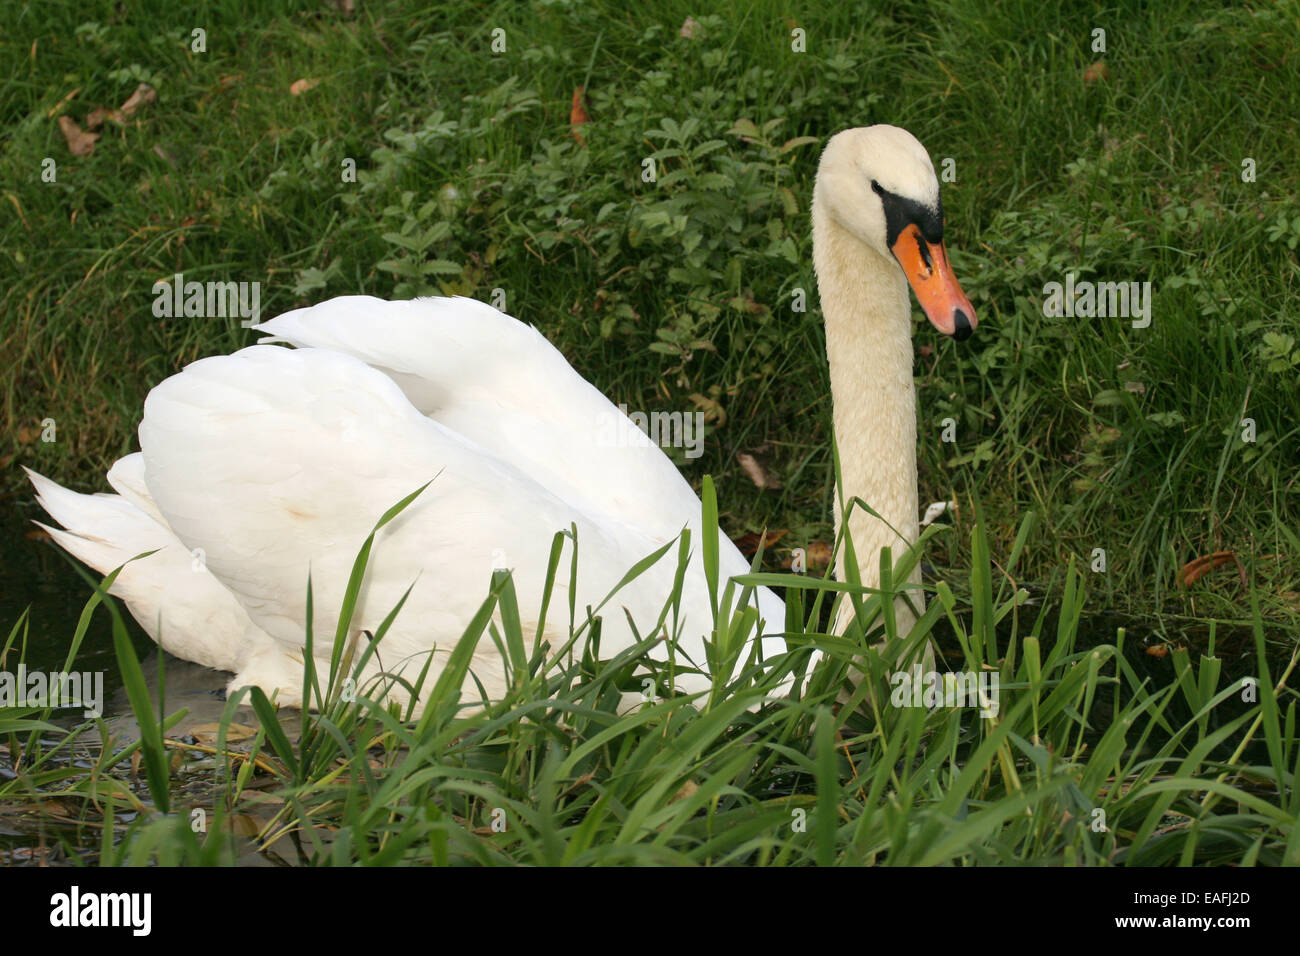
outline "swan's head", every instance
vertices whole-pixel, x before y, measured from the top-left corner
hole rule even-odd
[[[889,124],[845,130],[831,138],[821,156],[813,202],[842,228],[882,256],[899,263],[929,320],[940,332],[960,341],[970,336],[977,323],[975,313],[952,271],[943,242],[944,222],[938,181],[926,150],[912,134]]]

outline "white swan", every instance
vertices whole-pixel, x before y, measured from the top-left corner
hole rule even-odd
[[[139,432],[142,452],[118,460],[107,476],[117,495],[78,495],[29,470],[42,507],[65,529],[47,528],[56,543],[103,574],[146,550],[157,553],[126,565],[112,588],[150,636],[179,657],[235,674],[229,689],[255,684],[285,703],[301,704],[306,582],[312,577],[318,656],[326,651],[356,552],[382,513],[419,486],[433,482],[377,539],[352,627],[373,632],[410,587],[410,597],[379,649],[383,668],[414,678],[434,647],[433,678],[481,602],[493,567],[512,568],[526,633],[534,632],[553,533],[576,525],[578,544],[577,608],[595,605],[636,562],[689,526],[695,554],[682,587],[679,651],[702,668],[713,619],[700,557],[700,500],[666,456],[532,328],[481,303],[461,298],[388,302],[368,297],[342,297],[280,316],[258,327],[273,338],[231,355],[200,359],[149,392]],[[813,200],[814,255],[826,324],[837,441],[846,491],[869,502],[910,541],[916,536],[915,404],[907,281],[939,331],[964,339],[976,322],[943,253],[938,181],[923,146],[901,128],[877,126],[838,133],[823,152]],[[608,657],[635,641],[629,616],[642,636],[650,634],[672,589],[676,556],[671,552],[604,608],[601,652]],[[877,583],[880,547],[901,542],[879,521],[857,511],[850,522],[866,585]],[[494,642],[484,637],[474,657],[473,674],[494,700],[504,694],[509,680]],[[756,592],[765,657],[781,651],[785,607],[772,593]],[[565,555],[544,632],[555,648],[568,637],[568,565]],[[749,569],[736,548],[720,534],[722,574],[732,577]],[[676,686],[692,693],[709,687],[706,676],[686,674]]]

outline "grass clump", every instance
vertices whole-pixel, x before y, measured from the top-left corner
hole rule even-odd
[[[674,664],[649,658],[654,636],[603,662],[597,652],[600,616],[571,622],[567,646],[553,649],[522,629],[509,573],[496,572],[489,593],[434,682],[426,669],[411,685],[425,703],[422,712],[383,703],[383,688],[361,683],[366,660],[348,653],[352,602],[345,603],[324,675],[308,652],[305,676],[316,709],[279,712],[258,688],[231,696],[221,721],[212,786],[198,801],[173,797],[181,744],[162,735],[181,715],[153,709],[117,611],[112,622],[141,740],[117,753],[102,718],[66,733],[66,742],[95,728],[103,743],[92,769],[43,770],[58,752],[18,715],[1,714],[20,773],[0,787],[4,797],[81,803],[81,826],[103,826],[100,862],[235,863],[255,848],[269,858],[302,865],[396,864],[1033,865],[1295,864],[1296,694],[1287,686],[1296,658],[1273,677],[1258,616],[1255,681],[1221,681],[1217,658],[1175,658],[1176,679],[1156,687],[1125,660],[1122,629],[1113,643],[1080,646],[1083,576],[1068,569],[1055,633],[1044,633],[1044,615],[1026,632],[1018,620],[1028,594],[992,566],[980,525],[973,534],[969,605],[942,582],[912,632],[899,634],[891,614],[895,590],[759,571],[713,587],[719,610],[711,655],[732,662],[715,672],[713,691],[692,697],[662,693]],[[736,652],[755,633],[743,590],[760,584],[787,587],[789,652],[768,660]],[[463,690],[472,652],[481,641],[493,641],[512,680],[505,699],[485,704]],[[959,647],[951,677],[905,691],[921,647],[942,621],[950,625]],[[112,770],[140,748],[150,801],[144,801]],[[818,623],[844,599],[859,610],[846,635],[833,637]],[[226,747],[227,731],[249,701],[256,730],[241,749]],[[916,550],[894,566],[890,580],[905,581]],[[669,553],[665,547],[632,570],[624,584]],[[359,587],[369,555],[368,541],[353,569]],[[629,710],[625,694],[647,688],[653,687]],[[76,856],[75,828],[61,837]],[[705,527],[717,512],[706,494]],[[398,606],[368,646],[378,645]]]

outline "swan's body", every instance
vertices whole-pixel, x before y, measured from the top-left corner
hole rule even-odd
[[[533,329],[477,301],[459,298],[390,302],[368,297],[344,297],[278,317],[259,328],[299,348],[261,345],[196,362],[149,393],[140,432],[142,453],[122,459],[109,475],[121,498],[78,496],[35,476],[42,503],[69,531],[50,530],[60,545],[103,572],[156,547],[160,553],[126,566],[114,586],[151,636],[174,654],[237,674],[232,686],[259,685],[290,703],[300,703],[307,572],[311,573],[317,634],[325,655],[357,551],[386,509],[429,481],[427,489],[377,538],[353,628],[372,632],[414,583],[410,596],[379,649],[379,665],[413,679],[436,644],[434,673],[481,604],[494,567],[512,569],[526,633],[535,633],[553,534],[576,525],[579,557],[577,609],[596,606],[634,564],[688,527],[700,541],[700,501],[670,460]],[[675,553],[653,566],[603,612],[602,647],[615,651],[635,641],[624,607],[644,637],[650,635],[674,583]],[[712,613],[697,557],[683,585],[681,650],[702,667]],[[568,554],[560,565],[546,633],[555,648],[568,637]],[[483,640],[474,674],[493,698],[505,692],[505,673],[490,639]],[[765,589],[758,594],[760,613],[777,633],[784,624],[782,603]],[[749,570],[738,550],[723,537],[720,568],[729,576]],[[683,675],[676,684],[687,691],[708,687],[699,675]],[[768,657],[785,647],[776,636],[763,649]]]
[[[481,303],[461,298],[392,302],[346,296],[278,317],[258,328],[295,349],[264,344],[196,362],[149,393],[140,430],[142,452],[121,459],[108,474],[117,495],[79,495],[32,474],[41,504],[66,530],[48,529],[59,545],[104,574],[146,550],[157,553],[126,565],[112,588],[151,636],[176,655],[235,674],[230,687],[257,685],[287,703],[300,704],[307,576],[311,575],[318,647],[328,645],[357,550],[386,509],[428,481],[433,483],[378,536],[352,629],[373,631],[409,588],[410,597],[380,647],[378,666],[413,679],[434,647],[433,676],[482,602],[493,567],[512,568],[526,634],[535,631],[553,533],[576,526],[579,563],[576,586],[563,559],[544,632],[554,648],[568,639],[567,589],[575,585],[578,611],[601,601],[633,564],[690,527],[695,553],[683,584],[678,651],[703,668],[712,613],[699,554],[701,502],[670,460],[534,329]],[[910,541],[916,534],[915,416],[909,303],[898,251],[898,196],[939,218],[938,187],[926,153],[909,134],[891,127],[872,127],[835,136],[823,156],[813,207],[815,256],[826,322],[836,426],[846,491],[870,503]],[[632,642],[650,634],[674,585],[675,555],[671,552],[604,608],[601,651],[609,657]],[[901,542],[879,522],[854,518],[851,527],[867,585],[877,582],[879,547]],[[964,297],[927,303],[928,275],[910,276],[927,311],[943,332],[967,332],[975,317]],[[491,698],[503,695],[507,678],[494,641],[483,639],[471,670]],[[784,607],[762,588],[753,596],[762,620],[764,657],[781,651]],[[725,536],[719,535],[723,575],[744,574],[749,565]],[[678,689],[705,690],[707,677],[681,674]]]

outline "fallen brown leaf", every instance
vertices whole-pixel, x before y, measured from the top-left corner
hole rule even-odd
[[[1247,575],[1244,567],[1233,551],[1220,551],[1201,556],[1183,566],[1178,573],[1178,582],[1180,587],[1186,588],[1218,566],[1232,562],[1237,565],[1240,580],[1243,587],[1248,587]]]
[[[782,487],[780,480],[767,474],[754,456],[744,452],[739,452],[736,456],[738,463],[758,489],[778,489]]]
[[[118,110],[112,110],[101,107],[97,107],[86,117],[86,127],[90,130],[98,129],[103,124],[106,119],[111,119],[120,125],[124,124],[125,116]]]
[[[1108,67],[1104,61],[1098,61],[1088,66],[1085,70],[1083,76],[1083,80],[1086,85],[1093,85],[1100,81],[1109,79],[1110,73]]]
[[[570,117],[571,132],[575,140],[581,145],[585,145],[584,138],[580,128],[589,122],[589,117],[584,107],[584,87],[577,86],[573,94]]]
[[[789,533],[788,528],[774,531],[766,531],[761,535],[757,533],[750,532],[732,540],[740,552],[747,557],[752,557],[757,551],[761,542],[765,550],[769,549],[783,537]]]
[[[155,101],[157,96],[156,91],[148,83],[140,83],[130,97],[121,105],[120,110],[121,115],[128,118],[133,115],[144,106]]]
[[[298,96],[306,92],[319,84],[320,79],[299,79],[292,83],[289,89],[291,96]]]
[[[699,393],[691,393],[688,397],[698,411],[702,411],[705,417],[705,421],[718,427],[725,425],[727,418],[726,411],[719,401]]]
[[[95,143],[99,137],[98,133],[84,131],[69,117],[65,115],[58,118],[58,123],[67,143],[70,153],[75,156],[89,156],[93,151]]]
[[[204,723],[192,727],[189,732],[198,742],[208,744],[217,743],[221,726],[217,723]],[[256,728],[232,722],[227,728],[226,743],[234,743],[254,737],[257,732]]]

